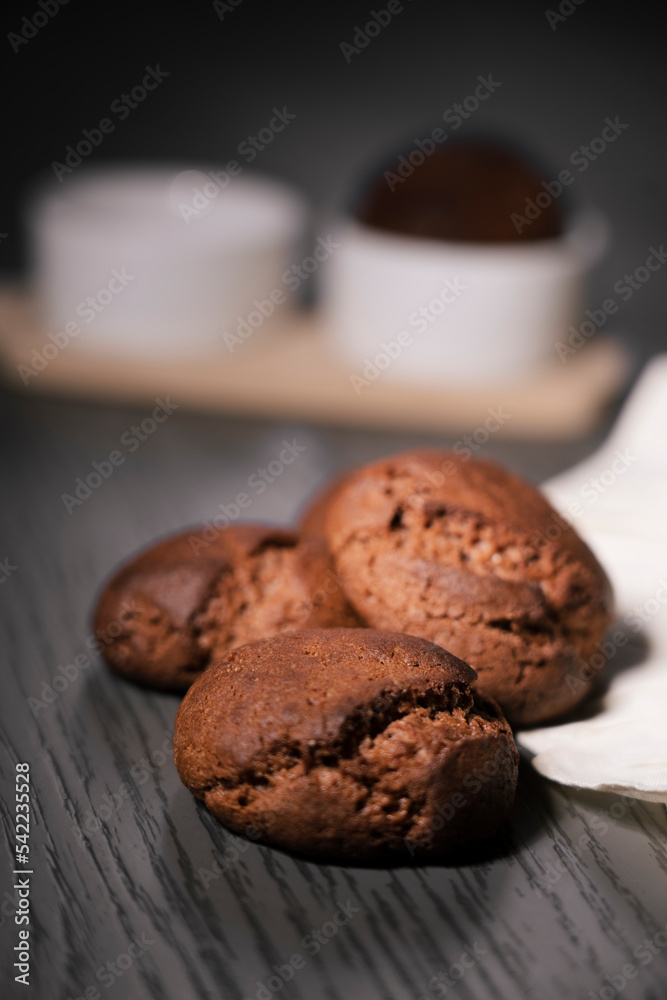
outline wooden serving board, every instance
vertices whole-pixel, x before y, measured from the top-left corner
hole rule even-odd
[[[565,438],[583,435],[594,427],[609,402],[622,390],[631,368],[628,350],[614,337],[600,335],[564,363],[557,361],[529,378],[487,386],[432,387],[399,383],[383,374],[356,393],[348,371],[329,354],[319,318],[311,313],[295,314],[289,322],[262,334],[230,355],[223,345],[219,355],[206,360],[166,362],[102,356],[85,351],[85,341],[72,341],[26,383],[18,366],[30,364],[32,347],[42,350],[49,340],[30,300],[13,288],[0,292],[0,371],[5,382],[20,390],[72,396],[132,405],[144,405],[168,393],[180,406],[229,413],[372,428],[441,433],[465,431],[484,423],[489,410],[502,406],[509,415],[497,433],[508,438]]]

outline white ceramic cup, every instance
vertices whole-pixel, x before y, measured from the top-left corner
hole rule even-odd
[[[28,210],[35,292],[49,330],[64,331],[69,323],[78,326],[81,332],[70,339],[74,349],[108,355],[166,359],[228,354],[224,342],[225,333],[234,333],[239,323],[257,310],[257,304],[271,303],[271,293],[279,290],[281,303],[253,329],[253,342],[272,327],[270,322],[292,296],[280,278],[293,261],[297,245],[304,237],[308,212],[302,199],[283,184],[252,176],[227,177],[222,170],[106,169],[75,176],[60,189],[53,183],[37,192]]]
[[[501,244],[453,242],[391,234],[350,220],[339,227],[334,238],[340,243],[322,275],[323,305],[331,350],[351,370],[362,372],[367,365],[384,370],[383,378],[433,385],[491,383],[526,376],[555,358],[555,343],[568,336],[568,326],[581,323],[587,272],[601,256],[607,243],[607,227],[602,217],[593,211],[580,215],[560,238]]]

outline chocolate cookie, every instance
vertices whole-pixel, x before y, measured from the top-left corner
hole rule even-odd
[[[328,548],[324,530],[329,504],[347,478],[347,472],[330,479],[311,499],[306,505],[299,519],[298,528],[302,543],[318,554],[321,567],[326,565],[324,572],[320,572],[320,579],[325,581],[323,586],[327,591],[337,587],[340,592],[341,599],[345,604],[345,612],[347,620],[334,623],[351,627],[366,627],[366,623],[346,599],[344,581],[335,571]]]
[[[357,212],[358,219],[371,227],[412,236],[479,243],[524,241],[558,237],[563,231],[563,218],[560,204],[555,198],[533,218],[530,225],[516,226],[512,216],[525,216],[527,202],[544,195],[544,176],[528,158],[509,147],[495,142],[476,140],[456,140],[436,148],[429,156],[420,155],[422,163],[412,166],[408,177],[400,157],[387,167],[367,192]],[[413,151],[408,149],[402,156],[409,159]],[[398,180],[390,184],[392,173]]]
[[[206,667],[234,647],[256,639],[291,629],[315,626],[357,625],[358,621],[333,574],[325,545],[314,539],[300,540],[295,533],[265,526],[239,525],[222,530],[200,529],[167,538],[142,553],[120,569],[103,590],[94,615],[94,630],[104,647],[101,653],[112,668],[134,681],[160,690],[185,690]]]
[[[423,639],[368,629],[306,630],[242,646],[203,674],[186,695],[176,717],[174,742],[175,762],[182,780],[210,811],[234,831],[301,854],[342,859],[370,859],[387,854],[438,854],[493,833],[509,814],[517,782],[518,756],[509,727],[496,706],[474,693],[474,670],[442,649]]]
[[[324,539],[326,518],[330,503],[350,474],[357,470],[351,470],[328,479],[306,502],[298,520],[298,528],[302,537]]]
[[[512,724],[525,727],[558,716],[580,701],[588,689],[579,679],[578,660],[589,660],[611,619],[612,600],[609,580],[591,552],[572,528],[563,529],[561,520],[537,490],[492,462],[468,459],[465,455],[435,451],[417,451],[398,455],[366,467],[347,479],[327,505],[326,532],[330,551],[351,603],[370,626],[424,636],[472,664],[479,675],[478,688],[482,694],[496,699]]]

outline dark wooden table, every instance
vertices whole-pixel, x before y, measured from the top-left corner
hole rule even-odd
[[[3,877],[1,893],[2,996],[62,1000],[69,997],[183,1000],[288,997],[297,1000],[400,1000],[441,997],[499,1000],[584,998],[662,1000],[667,996],[667,840],[664,807],[564,789],[542,780],[525,760],[512,821],[492,848],[461,865],[378,869],[317,866],[231,835],[199,806],[179,781],[169,750],[178,698],[142,690],[109,674],[88,646],[90,608],[100,583],[119,561],[163,533],[212,517],[248,487],[248,477],[277,457],[285,438],[306,449],[260,495],[254,492],[249,516],[286,524],[319,481],[339,467],[425,441],[418,438],[211,419],[177,411],[141,441],[132,429],[150,414],[45,401],[30,394],[3,398],[1,412],[4,439],[2,525],[2,651],[6,659],[2,689]],[[29,763],[31,784],[30,869],[30,987],[13,983],[13,949],[18,942],[14,877],[14,779],[16,762]],[[572,463],[597,445],[593,439],[566,445],[520,445],[490,441],[486,450],[536,481]],[[82,503],[67,510],[63,499],[116,449],[125,459]]]

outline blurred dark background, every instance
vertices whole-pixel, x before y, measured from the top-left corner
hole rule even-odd
[[[298,117],[261,152],[249,168],[281,177],[303,190],[319,213],[348,203],[360,179],[389,152],[441,126],[443,113],[474,92],[478,76],[491,76],[502,84],[458,130],[457,136],[491,130],[523,145],[545,162],[550,178],[570,166],[569,155],[601,134],[605,117],[618,118],[629,127],[584,172],[577,172],[570,191],[573,202],[601,207],[612,225],[612,248],[593,275],[589,299],[593,308],[610,294],[615,281],[644,263],[651,245],[658,247],[667,234],[667,144],[664,127],[662,3],[611,5],[595,0],[511,4],[407,2],[360,52],[343,54],[341,43],[354,44],[356,26],[364,26],[386,3],[274,4],[256,2],[88,5],[71,0],[35,31],[23,22],[42,10],[36,0],[7,7],[4,17],[4,107],[7,125],[0,208],[0,274],[21,271],[26,261],[20,209],[30,177],[65,157],[65,149],[109,115],[117,126],[85,162],[136,160],[221,164],[237,155],[239,143],[268,124],[276,106]],[[666,307],[659,273],[619,308],[613,326],[635,346],[639,360],[662,347]],[[113,102],[142,82],[146,66],[158,66],[170,76],[123,120],[108,112]],[[35,32],[25,44],[11,34]],[[43,0],[52,12],[57,0]]]

